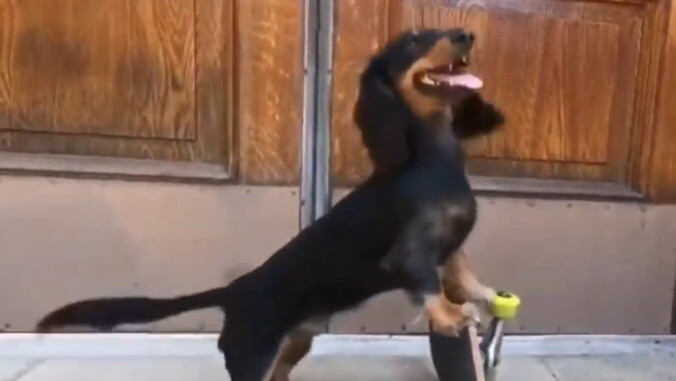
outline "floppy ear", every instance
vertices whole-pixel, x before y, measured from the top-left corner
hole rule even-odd
[[[362,140],[374,165],[374,171],[378,173],[387,172],[398,169],[409,162],[411,153],[409,149],[406,128],[409,115],[405,112],[406,108],[401,106],[401,101],[392,88],[386,72],[382,65],[377,61],[373,61],[361,76],[360,89],[354,110],[353,119],[361,132]]]
[[[453,116],[452,129],[455,136],[459,139],[468,139],[491,133],[504,123],[505,119],[503,113],[494,105],[485,101],[478,93],[474,93],[463,101],[453,107]]]

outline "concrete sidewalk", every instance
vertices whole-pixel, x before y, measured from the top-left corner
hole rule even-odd
[[[0,334],[0,381],[120,381],[217,381],[228,380],[221,357],[211,346],[216,344],[211,339],[194,342],[178,340],[149,344],[143,334],[128,338],[124,346],[117,341],[86,337],[50,344],[13,340],[3,340]],[[671,342],[635,347],[631,345],[596,345],[594,351],[581,345],[581,351],[586,355],[574,355],[557,350],[545,355],[541,347],[537,356],[527,355],[512,342],[506,342],[504,350],[505,354],[499,373],[499,380],[512,381],[654,381],[676,380],[676,345]],[[437,381],[429,356],[425,351],[425,338],[418,338],[401,340],[393,338],[379,341],[375,347],[372,342],[354,340],[348,345],[324,340],[319,343],[310,357],[303,361],[292,376],[294,381],[342,381],[351,379],[381,381]],[[117,345],[128,350],[120,352],[113,347]]]

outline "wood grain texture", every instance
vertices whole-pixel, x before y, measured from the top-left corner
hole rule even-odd
[[[228,52],[232,44],[228,43],[233,35],[226,17],[231,14],[231,2],[216,0],[196,0],[195,7],[196,30],[195,41],[195,66],[197,82],[195,88],[198,99],[196,114],[198,125],[197,135],[195,141],[181,140],[137,138],[79,134],[56,134],[48,132],[13,131],[12,150],[21,152],[90,155],[159,160],[188,161],[198,161],[223,164],[228,168],[230,147],[227,132],[225,97],[230,96],[226,92],[227,83],[225,79],[229,74],[229,67],[223,63],[229,60]]]
[[[92,135],[62,134],[56,134],[45,132],[11,132],[11,151],[17,152],[86,155],[105,156],[154,160],[200,161],[199,149],[194,142],[184,141],[157,139],[131,139],[127,138]]]
[[[385,1],[377,6],[367,3],[352,4],[349,0],[338,1],[339,23],[336,40],[335,71],[333,119],[334,175],[338,184],[354,183],[370,171],[356,129],[349,119],[356,95],[357,76],[374,48],[368,45],[371,40],[382,42],[383,27],[391,37],[399,30],[411,28],[464,26],[474,31],[478,38],[473,57],[473,70],[485,80],[484,96],[502,106],[507,116],[508,123],[498,134],[468,144],[469,154],[475,158],[469,168],[477,174],[489,175],[549,177],[567,179],[624,181],[627,170],[640,48],[643,11],[607,3],[545,1],[541,2],[509,1],[499,3],[476,1],[467,8],[462,1],[421,0]],[[359,23],[368,18],[379,26],[367,28]],[[499,171],[487,162],[500,160]]]
[[[447,27],[451,25],[462,25],[478,34],[478,41],[474,55],[473,71],[485,80],[486,86],[482,92],[489,98],[503,106],[508,118],[507,126],[493,137],[485,139],[485,144],[470,151],[473,156],[528,160],[565,161],[604,163],[608,160],[607,144],[610,133],[611,108],[618,66],[619,26],[607,23],[597,23],[581,20],[555,18],[548,16],[515,11],[501,11],[471,10],[454,8],[417,6],[413,3],[408,11],[414,14],[416,27]]]
[[[469,159],[467,165],[469,174],[485,176],[514,177],[523,177],[541,179],[555,179],[597,181],[611,181],[606,179],[606,175],[605,166],[600,164],[565,162],[529,161],[500,158],[492,158],[477,157]]]
[[[6,0],[15,23],[9,33],[11,62],[10,67],[13,112],[12,129],[24,131],[47,131],[62,133],[179,139],[193,139],[195,135],[194,106],[194,3],[181,0],[143,1],[139,0]]]
[[[243,181],[250,183],[290,183],[298,181],[300,172],[300,148],[303,96],[303,69],[302,65],[303,51],[303,2],[296,0],[238,0],[238,37],[240,46],[237,62],[239,82],[237,97],[239,102],[238,111],[240,154],[239,173]]]
[[[9,3],[0,1],[0,150],[4,150],[9,149],[11,140],[11,132],[1,130],[8,130],[10,126],[10,111],[11,97],[10,99],[11,90],[9,68],[10,53],[8,37],[13,24],[13,19],[10,12]]]
[[[667,24],[666,33],[662,55],[663,61],[658,79],[659,89],[657,100],[657,111],[655,117],[654,131],[644,139],[642,164],[638,179],[653,201],[663,203],[676,203],[676,8],[673,3],[669,9],[665,3],[663,7]],[[676,295],[675,298],[674,326],[676,327]]]
[[[0,1],[0,129],[9,129],[9,115],[10,105],[12,101],[10,97],[11,89],[9,71],[9,64],[10,54],[8,37],[9,33],[7,31],[12,29],[13,20],[10,16],[10,12],[9,3]],[[0,141],[2,141],[2,133],[0,133]],[[1,148],[3,143],[0,143]]]
[[[298,180],[302,99],[302,1],[176,0],[1,0],[0,51],[0,149],[24,152],[72,154],[221,163],[231,172],[239,171],[246,182],[290,183]]]
[[[3,115],[0,105],[0,149],[23,152],[88,155],[216,163],[232,170],[233,154],[232,92],[234,41],[232,0],[104,0],[0,0],[0,20],[11,20],[0,24],[0,99],[9,99],[9,110]],[[48,50],[32,48],[23,54],[17,47],[18,34],[33,36],[27,42]],[[21,59],[30,62],[17,70],[15,64]],[[57,70],[37,70],[53,63]],[[40,81],[28,78],[36,71]],[[11,115],[11,120],[3,125],[1,121]]]
[[[333,84],[331,121],[332,129],[332,173],[338,176],[341,182],[353,183],[360,180],[372,170],[367,151],[363,146],[360,136],[352,120],[352,111],[358,92],[358,76],[366,64],[369,57],[388,40],[388,11],[389,1],[385,0],[362,1],[358,0],[340,0],[335,3],[339,21],[335,27]]]
[[[233,134],[234,125],[231,118],[234,111],[231,103],[234,72],[234,68],[232,64],[234,56],[234,43],[233,10],[231,1],[195,0],[195,47],[195,70],[196,124],[198,128],[197,145],[199,158],[207,162],[223,162],[228,172],[232,171],[234,149]]]
[[[128,0],[130,5],[131,44],[131,61],[129,65],[132,86],[131,91],[130,126],[135,129],[132,136],[146,136],[179,139],[194,139],[196,135],[195,128],[195,16],[196,0],[189,1],[183,0]],[[99,6],[99,0],[91,0]]]

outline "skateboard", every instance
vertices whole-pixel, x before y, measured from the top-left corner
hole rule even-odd
[[[492,305],[492,318],[480,341],[476,327],[470,326],[463,329],[458,337],[447,336],[431,331],[429,336],[430,348],[434,366],[440,381],[497,381],[497,369],[500,363],[501,350],[504,334],[504,327],[505,321],[514,319],[518,312],[520,305],[520,300],[518,296],[512,293],[500,291]]]

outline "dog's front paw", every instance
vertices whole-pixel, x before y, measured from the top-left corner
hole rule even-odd
[[[461,323],[458,321],[441,321],[438,319],[430,319],[431,323],[432,330],[435,332],[445,336],[458,337],[461,329]]]
[[[495,300],[497,297],[497,293],[494,289],[490,287],[484,286],[481,292],[479,293],[480,297],[475,300],[475,302],[481,310],[486,316],[493,316],[493,307]]]
[[[463,326],[473,325],[477,325],[481,323],[481,319],[480,308],[474,303],[470,302],[466,302],[461,306],[461,310],[463,314],[464,318]]]
[[[432,329],[436,332],[448,336],[459,336],[461,330],[470,325],[475,325],[480,323],[480,316],[479,307],[473,303],[466,303],[462,305],[454,304],[444,298],[440,298],[435,305],[428,305],[428,313]]]

